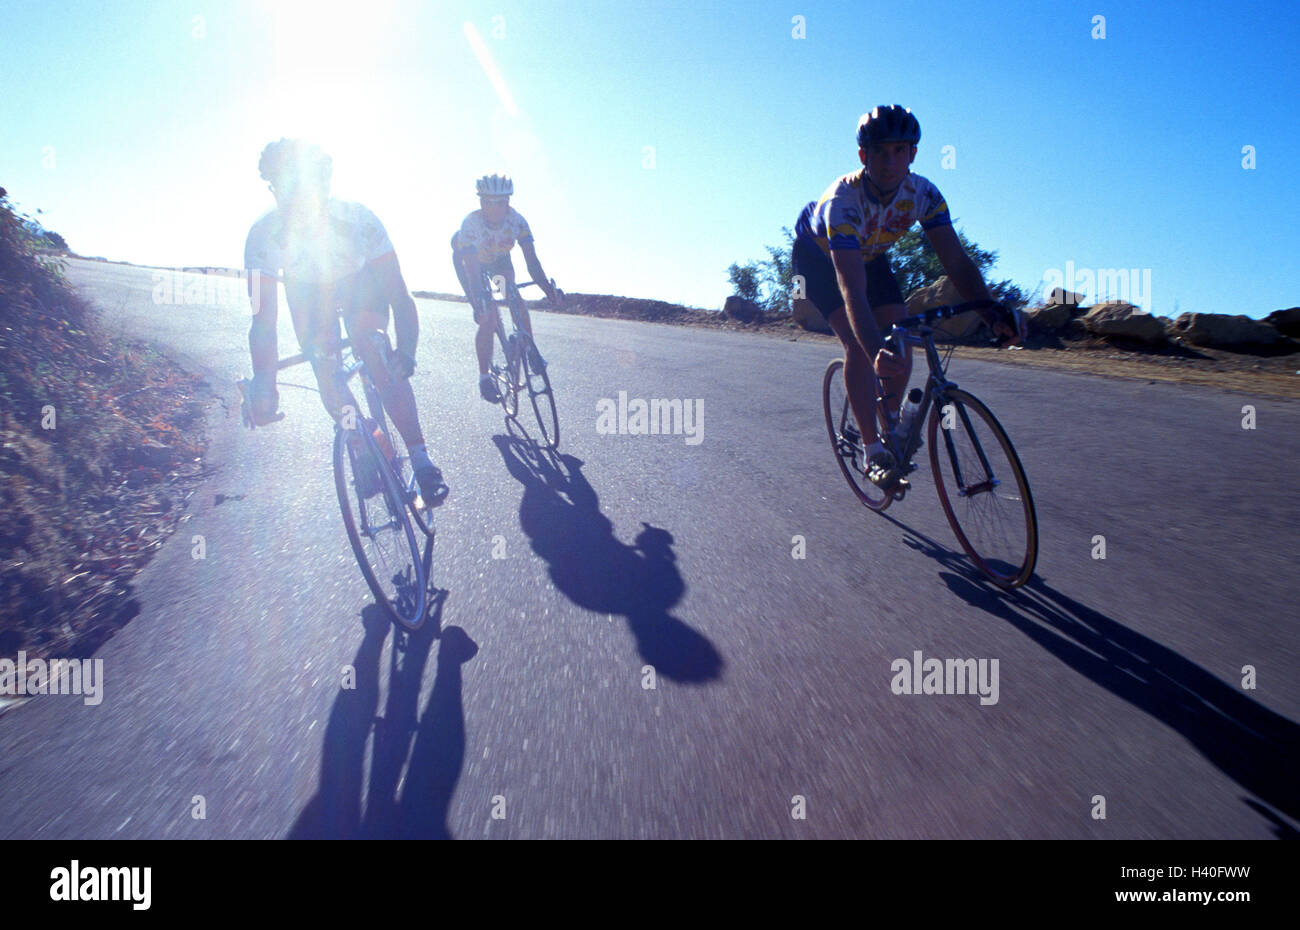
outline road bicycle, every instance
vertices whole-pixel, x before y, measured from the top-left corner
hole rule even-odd
[[[535,351],[535,342],[521,324],[521,317],[524,307],[521,289],[540,285],[532,280],[519,286],[504,276],[489,277],[486,270],[483,275],[485,300],[492,301],[495,280],[510,311],[513,331],[507,334],[501,313],[497,314],[492,360],[489,371],[507,417],[513,419],[517,417],[520,393],[527,392],[541,431],[544,445],[552,449],[558,447],[559,437],[558,415],[548,372],[544,366],[539,370],[532,365],[530,348]],[[549,283],[557,297],[557,303],[562,305],[563,295],[552,279]]]
[[[353,377],[360,379],[369,417],[346,406],[336,423],[332,457],[336,489],[346,532],[364,578],[381,606],[396,622],[409,629],[418,629],[425,619],[428,603],[428,562],[421,554],[415,528],[431,541],[435,533],[431,511],[437,502],[426,502],[420,493],[409,456],[396,454],[383,401],[365,363],[355,354],[350,338],[333,341],[317,358],[339,353],[340,363],[334,377],[339,395]],[[241,414],[244,426],[254,427],[246,378],[237,382],[242,397]],[[386,334],[375,330],[367,336],[375,341],[387,364],[392,356]],[[276,371],[309,361],[309,355],[302,353],[278,361]]]
[[[951,345],[941,358],[934,340],[933,324],[965,312],[996,305],[988,300],[933,308],[896,322],[887,333],[886,342],[895,346],[911,345],[923,348],[929,371],[922,388],[912,388],[908,402],[919,404],[905,432],[898,419],[887,415],[883,396],[875,397],[875,413],[883,429],[882,442],[900,466],[903,482],[887,491],[868,481],[864,440],[848,402],[841,358],[830,362],[823,378],[823,397],[827,431],[840,470],[863,505],[883,513],[895,500],[902,500],[908,487],[905,478],[918,467],[911,460],[923,443],[921,433],[928,416],[929,458],[942,508],[960,544],[981,572],[1000,587],[1011,590],[1024,584],[1033,574],[1039,547],[1035,506],[1023,466],[1005,430],[984,403],[946,378]]]

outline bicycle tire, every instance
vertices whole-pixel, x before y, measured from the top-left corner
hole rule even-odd
[[[1032,577],[1038,553],[1038,532],[1035,506],[1022,463],[1003,427],[984,403],[964,390],[951,388],[936,398],[929,422],[930,461],[940,501],[950,525],[963,549],[981,572],[999,587],[1009,590],[1022,586]],[[978,531],[984,523],[991,529],[995,523],[1016,530],[1017,540],[999,547]],[[992,448],[974,428],[971,413],[983,424],[1002,452],[1002,462],[994,469]],[[953,429],[943,429],[942,447],[939,436],[946,406],[954,405]],[[995,474],[1006,466],[1015,485],[1000,492],[1006,483]],[[963,487],[959,487],[955,470],[945,471],[944,466],[951,468],[956,461],[961,468]],[[1019,539],[1019,523],[1024,519],[1023,544]],[[941,447],[948,455],[940,457]],[[971,536],[980,535],[978,543]]]
[[[522,330],[517,333],[519,343],[522,380],[529,394],[532,406],[547,448],[557,449],[559,441],[559,429],[558,414],[547,370],[533,371],[528,360],[530,348],[534,348],[535,344],[529,335]]]
[[[843,374],[844,360],[833,359],[827,366],[823,380],[823,400],[825,419],[833,454],[842,473],[857,497],[865,506],[877,512],[883,512],[895,499],[894,494],[885,492],[867,479],[865,471],[856,464],[862,459],[864,450],[860,439],[855,443],[844,435],[844,426],[852,424],[856,430],[856,421],[848,402],[847,389]]]
[[[424,563],[412,525],[406,500],[396,476],[368,433],[362,430],[364,454],[369,455],[384,484],[378,495],[388,519],[400,525],[400,536],[410,554],[413,577],[400,582],[394,579],[395,591],[391,591],[381,583],[371,556],[367,551],[359,521],[368,524],[367,513],[374,505],[375,498],[363,498],[357,491],[354,454],[349,448],[347,429],[336,428],[333,460],[336,488],[346,533],[362,573],[377,602],[393,620],[408,629],[417,629],[423,624],[427,607],[427,579]]]
[[[499,402],[508,418],[515,418],[518,410],[518,390],[516,369],[517,363],[512,361],[509,340],[505,333],[499,310],[493,343],[493,355],[489,371],[499,395]]]
[[[403,488],[404,498],[416,525],[427,538],[435,537],[435,528],[433,522],[433,507],[423,501],[421,492],[408,456],[400,456],[396,470],[399,485]]]

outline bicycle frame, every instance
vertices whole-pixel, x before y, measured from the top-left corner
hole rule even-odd
[[[959,386],[946,377],[946,371],[934,339],[933,323],[986,305],[990,302],[978,301],[965,304],[936,307],[899,321],[891,327],[885,339],[901,341],[902,345],[923,348],[929,372],[923,388],[923,397],[906,437],[896,437],[891,429],[881,438],[897,462],[909,464],[907,474],[917,467],[910,460],[919,447],[920,433],[934,403]],[[956,409],[970,434],[977,454],[989,480],[974,486],[966,486],[949,429],[942,430],[946,446],[962,496],[996,487],[1000,482],[992,476],[986,454],[972,430],[968,415],[963,407]],[[876,400],[877,408],[883,411],[884,398],[878,394]]]
[[[510,310],[511,318],[515,331],[521,331],[525,329],[521,322],[520,309],[523,302],[522,289],[533,286],[541,287],[539,283],[531,280],[522,284],[518,284],[501,276],[504,280],[501,297],[497,298],[493,293],[492,282],[494,276],[489,275],[486,270],[481,269],[484,292],[490,297],[494,304],[499,300],[505,303]],[[503,344],[508,344],[505,335],[503,324],[498,313],[498,324],[502,327],[501,332]]]

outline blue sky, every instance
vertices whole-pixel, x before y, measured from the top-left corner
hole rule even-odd
[[[924,132],[913,171],[932,179],[946,196],[959,228],[1001,257],[994,273],[1031,289],[1054,271],[1128,269],[1151,273],[1143,306],[1163,316],[1185,311],[1264,314],[1300,303],[1296,272],[1300,12],[1294,2],[848,2],[464,3],[370,2],[50,3],[6,0],[0,43],[0,185],[81,253],[160,265],[238,265],[250,223],[273,204],[255,166],[262,145],[285,134],[312,137],[334,156],[334,195],[368,204],[388,227],[412,289],[454,290],[447,240],[475,203],[473,178],[500,170],[516,178],[514,206],[530,220],[544,267],[566,290],[626,294],[718,307],[729,291],[729,263],[763,257],[806,202],[857,165],[854,131],[859,114],[877,103],[903,103],[917,113]],[[471,49],[464,24],[473,23],[499,70],[509,98],[500,96]],[[1245,146],[1253,146],[1255,168],[1243,168]]]

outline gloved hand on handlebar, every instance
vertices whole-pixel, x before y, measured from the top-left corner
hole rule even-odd
[[[881,349],[876,353],[872,360],[873,366],[878,377],[885,378],[898,377],[906,371],[906,352],[901,337],[889,338],[887,334]]]

